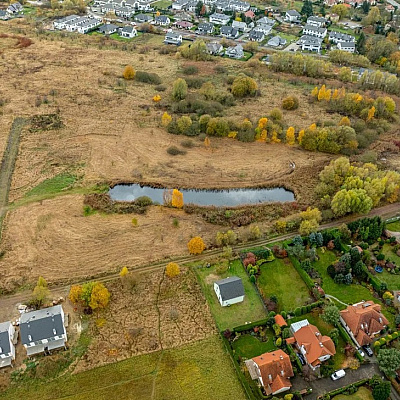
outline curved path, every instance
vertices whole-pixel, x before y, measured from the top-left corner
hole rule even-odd
[[[348,305],[337,298],[328,294],[324,294],[326,295],[324,296],[330,300],[333,300],[347,307]]]

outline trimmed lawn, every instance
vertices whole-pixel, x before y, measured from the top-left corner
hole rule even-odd
[[[246,397],[236,376],[230,358],[226,352],[219,336],[215,335],[203,340],[178,348],[144,355],[90,370],[75,375],[67,374],[57,379],[50,381],[35,379],[24,382],[19,382],[8,391],[0,395],[0,399],[15,400],[35,400],[39,398],[43,400],[54,400],[67,398],[71,400],[108,400],[113,394],[117,394],[119,399],[130,400],[148,399],[161,400],[170,400],[191,399],[195,400],[232,399],[245,400]],[[155,389],[152,397],[153,383]]]
[[[386,227],[388,230],[395,232],[400,232],[400,220],[398,221],[397,221],[387,224]]]
[[[389,290],[398,290],[400,287],[400,275],[393,274],[389,273],[385,268],[382,273],[378,273],[374,276],[382,282],[385,282],[387,285]],[[382,252],[385,256],[385,258],[389,259],[394,262],[398,266],[400,266],[400,257],[395,254],[392,250],[392,246],[389,244],[384,244],[383,249],[382,247]]]
[[[272,351],[276,349],[273,338],[273,334],[270,328],[267,332],[268,341],[263,342],[256,337],[250,334],[242,335],[236,340],[232,344],[233,349],[237,355],[243,358],[249,359],[260,355],[264,353]]]
[[[275,259],[274,261],[263,264],[260,269],[261,272],[258,278],[257,282],[261,292],[268,299],[272,294],[278,297],[278,310],[293,311],[296,307],[304,305],[310,298],[308,289],[304,282],[293,266],[288,258],[284,259]]]
[[[230,266],[226,272],[220,275],[215,272],[219,264],[214,265],[209,268],[194,268],[198,277],[204,293],[210,306],[212,314],[216,322],[218,329],[222,331],[228,328],[232,329],[237,326],[245,324],[247,322],[254,322],[266,318],[266,314],[262,302],[245,271],[240,260],[235,260],[230,263]],[[244,301],[227,307],[222,307],[220,304],[214,291],[214,282],[230,276],[237,276],[241,278],[244,286],[245,292]]]
[[[334,397],[333,396],[333,400],[373,400],[373,397],[371,392],[368,388],[364,387],[360,387],[357,392],[352,395],[345,395],[341,394]]]

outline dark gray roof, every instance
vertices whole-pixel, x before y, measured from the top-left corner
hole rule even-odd
[[[99,27],[99,31],[105,33],[111,31],[115,30],[114,31],[118,29],[118,26],[113,24],[105,24]]]
[[[237,297],[244,296],[244,289],[242,281],[239,277],[234,276],[232,277],[226,278],[219,281],[215,282],[219,287],[220,292],[222,301],[233,299]]]
[[[57,306],[30,312],[21,315],[20,330],[21,340],[22,344],[28,344],[32,342],[37,342],[44,339],[48,339],[65,334],[65,330],[61,314],[60,313],[61,306]],[[31,339],[28,337],[31,336]]]
[[[9,333],[8,330],[10,323],[11,322],[0,323],[0,349],[1,347],[0,355],[3,354],[9,354],[11,350],[10,343]]]

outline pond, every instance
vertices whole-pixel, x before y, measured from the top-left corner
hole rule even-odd
[[[260,188],[238,189],[215,190],[199,189],[185,189],[181,190],[186,205],[190,203],[202,206],[234,206],[250,204],[256,204],[268,202],[290,202],[295,201],[294,193],[281,187],[276,188]],[[141,196],[149,196],[154,202],[163,203],[163,194],[166,189],[160,188],[154,188],[147,186],[142,186],[138,184],[121,184],[115,186],[109,190],[109,194],[112,200],[117,201],[132,201]]]

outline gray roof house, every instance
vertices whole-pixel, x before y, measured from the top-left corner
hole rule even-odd
[[[182,36],[180,33],[176,32],[167,32],[165,36],[164,43],[167,44],[171,44],[176,45],[178,46],[182,44]]]
[[[228,47],[225,51],[225,56],[226,54],[229,58],[240,59],[244,57],[244,53],[243,48],[239,43],[238,45],[230,47]]]
[[[325,37],[327,33],[327,29],[325,27],[319,28],[312,25],[306,24],[303,29],[303,34],[306,35],[313,36],[321,38],[323,38]]]
[[[308,25],[312,25],[319,28],[325,26],[327,20],[323,17],[315,16],[310,16],[309,18],[308,16],[307,23]]]
[[[125,27],[121,28],[120,27],[119,34],[121,37],[130,38],[137,36],[137,31],[135,27],[131,26],[123,26]]]
[[[239,277],[235,276],[230,277],[214,282],[214,290],[221,305],[222,306],[229,306],[232,304],[238,303],[243,301],[245,293],[242,281]]]
[[[153,17],[149,15],[143,14],[139,14],[134,17],[134,19],[135,21],[141,23],[147,23],[153,21]]]
[[[272,25],[272,26],[276,24],[276,20],[269,18],[265,16],[256,21],[257,25],[261,24],[268,25]]]
[[[21,341],[24,347],[26,348],[28,356],[44,352],[47,353],[51,350],[64,347],[67,340],[67,336],[64,324],[64,313],[61,305],[57,305],[55,306],[22,314],[20,318],[20,331]]]
[[[206,44],[207,49],[207,53],[211,55],[215,55],[216,56],[221,55],[224,53],[224,49],[222,45],[220,43],[216,42],[211,42]]]
[[[301,18],[300,12],[299,14],[296,10],[288,10],[286,12],[284,20],[288,22],[295,23],[299,23]]]
[[[220,32],[221,36],[222,36],[229,39],[234,39],[238,37],[239,35],[239,33],[237,29],[230,26],[222,26],[220,30]]]
[[[286,45],[287,42],[286,39],[280,37],[280,36],[276,36],[272,38],[267,42],[268,46],[275,47],[283,46]]]
[[[165,15],[160,15],[155,17],[155,24],[162,26],[166,26],[170,25],[171,21],[169,17]]]
[[[231,16],[219,13],[213,13],[213,14],[209,16],[209,22],[212,23],[219,25],[227,25],[229,22],[231,18]]]
[[[214,25],[211,23],[201,23],[198,25],[198,29],[197,32],[201,34],[212,34],[214,30]]]
[[[330,33],[329,31],[329,41],[331,41],[336,44],[340,42],[346,42],[348,43],[355,42],[355,38],[354,36],[339,32],[335,31],[331,31]]]
[[[340,50],[345,51],[350,53],[354,53],[356,49],[355,44],[354,42],[338,42],[337,47]]]
[[[238,31],[243,32],[247,29],[247,25],[246,22],[242,22],[234,20],[232,23],[232,27],[236,28]]]
[[[6,20],[8,19],[8,15],[6,11],[7,10],[0,10],[0,20]]]
[[[323,39],[316,37],[307,35],[303,35],[298,41],[297,43],[300,45],[302,50],[304,51],[304,50],[316,52],[320,52],[321,50]]]
[[[13,341],[14,339],[15,331],[14,327],[10,321],[6,322],[0,323],[0,368],[12,365],[12,361],[15,360],[15,349]]]
[[[265,35],[263,31],[258,31],[260,30],[253,29],[249,34],[249,40],[254,41],[260,42],[265,39]]]
[[[99,30],[98,28],[99,32],[106,35],[110,35],[118,31],[118,26],[113,24],[105,24],[101,26],[100,25]]]

